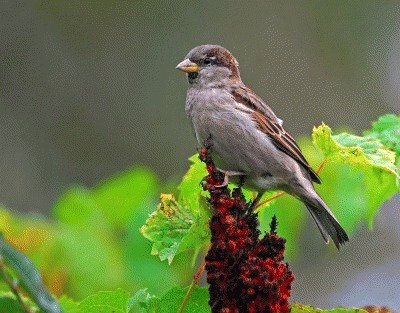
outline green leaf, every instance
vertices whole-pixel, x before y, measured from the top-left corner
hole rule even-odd
[[[364,168],[355,167],[348,164],[327,163],[320,176],[323,183],[315,186],[317,190],[335,215],[345,230],[350,233],[362,222],[368,222],[371,217],[368,212],[368,196],[366,193],[365,181],[367,176]]]
[[[291,306],[291,313],[366,313],[368,312],[362,309],[352,308],[338,308],[326,310],[323,310],[309,306],[298,304],[296,304]]]
[[[128,282],[130,286],[145,286],[153,293],[162,294],[174,286],[181,283],[192,271],[186,262],[182,262],[180,258],[174,259],[174,264],[169,266],[167,262],[160,262],[159,258],[154,257],[150,254],[152,242],[144,238],[140,231],[140,227],[142,227],[152,211],[152,207],[156,207],[153,200],[144,202],[138,207],[135,215],[127,227],[126,236],[122,246],[123,250],[124,269],[126,273],[122,280]],[[184,260],[185,255],[181,256]],[[162,280],[162,284],[158,283]]]
[[[200,196],[202,195],[201,180],[207,175],[206,164],[199,160],[198,154],[196,154],[189,158],[189,160],[191,163],[189,169],[184,176],[178,188],[179,193],[178,198],[178,202],[188,206],[191,210],[193,212],[197,211],[199,207]]]
[[[78,306],[78,312],[81,313],[128,313],[128,305],[130,296],[129,292],[122,289],[118,289],[114,291],[100,291],[93,295],[89,296],[82,301]]]
[[[161,299],[150,294],[147,290],[148,289],[142,289],[138,291],[137,291],[135,295],[131,298],[130,298],[128,306],[128,312],[131,313],[155,313]]]
[[[396,153],[398,158],[400,154],[400,117],[392,114],[387,114],[389,115],[384,115],[380,117],[377,121],[373,122],[371,131],[367,131],[366,135],[370,137],[379,139],[385,146],[392,150]]]
[[[68,275],[68,289],[74,292],[70,294],[86,295],[91,294],[100,288],[108,288],[113,289],[121,286],[125,286],[124,278],[126,278],[124,271],[124,261],[120,249],[121,240],[117,240],[111,231],[99,223],[98,229],[93,229],[92,227],[76,229],[60,225],[57,230],[57,236],[55,240],[53,249],[49,252],[48,257],[51,262],[47,268],[51,269],[55,266],[62,267]],[[83,285],[82,281],[86,282]]]
[[[194,287],[192,292],[183,312],[184,313],[203,313],[212,312],[208,304],[209,296],[208,289],[205,287]],[[188,287],[182,289],[182,288],[175,287],[166,293],[161,299],[157,313],[166,313],[177,312],[182,302],[184,297],[187,293]]]
[[[153,172],[143,168],[137,168],[136,167],[127,170],[106,180],[102,183],[91,190],[85,188],[80,186],[75,186],[66,191],[57,201],[53,209],[54,214],[59,221],[72,225],[80,226],[97,223],[101,220],[106,221],[111,225],[118,228],[126,227],[130,219],[135,214],[135,208],[148,199],[154,197],[157,186],[157,181]]]
[[[400,186],[397,186],[398,182],[395,176],[389,173],[385,172],[372,168],[365,171],[365,176],[364,180],[365,184],[365,195],[367,199],[368,224],[370,229],[372,229],[373,225],[374,218],[377,213],[380,206],[387,200],[391,198],[400,190]]]
[[[358,217],[365,217],[368,221],[369,226],[372,228],[374,217],[382,203],[393,196],[400,189],[398,184],[399,170],[395,163],[395,152],[389,149],[382,144],[379,139],[372,138],[371,134],[364,137],[355,136],[345,133],[333,136],[330,128],[324,124],[313,130],[313,140],[321,150],[325,156],[326,160],[350,165],[346,173],[340,173],[334,170],[333,181],[336,176],[336,183],[329,183],[336,188],[344,186],[341,190],[326,192],[330,198],[335,197],[338,201],[342,197],[342,204],[338,203],[338,207],[342,207],[343,213],[350,229],[356,225]],[[375,134],[377,138],[379,134],[384,133],[383,127],[388,124],[393,126],[394,123],[390,123],[385,120],[393,120],[389,115],[380,119],[374,126],[376,130]],[[396,135],[396,130],[389,134]],[[392,139],[386,139],[390,144]],[[322,173],[326,174],[326,168]],[[354,214],[355,209],[358,213]],[[324,186],[318,188],[324,189]],[[340,221],[340,213],[338,217]]]
[[[68,313],[77,313],[78,311],[78,303],[73,300],[67,296],[65,295],[63,295],[58,301],[63,310],[63,312]]]
[[[51,313],[57,313],[62,312],[60,307],[55,299],[47,290],[43,283],[39,273],[34,264],[22,253],[6,242],[2,236],[0,236],[0,254],[4,259],[9,267],[15,272],[22,286],[32,298],[39,307],[46,312]]]
[[[199,210],[198,214],[194,214],[194,222],[191,226],[187,234],[183,237],[177,253],[192,249],[199,249],[210,242],[211,234],[210,235],[209,221],[211,217],[211,212],[209,204],[206,198],[202,196],[199,200]]]
[[[1,296],[0,299],[0,312],[17,313],[25,313],[18,301],[14,298]]]
[[[17,300],[15,296],[11,291],[7,292],[0,291],[0,312],[9,313],[25,313],[21,305]],[[29,299],[25,297],[21,297],[26,305],[32,310],[33,310],[37,311],[38,309],[36,305]]]
[[[153,172],[143,168],[132,168],[118,175],[111,177],[93,189],[91,194],[95,202],[109,221],[114,225],[118,227],[124,226],[128,223],[130,218],[134,213],[135,207],[139,206],[146,198],[153,197],[157,188],[157,181]]]
[[[333,136],[330,128],[327,125],[323,124],[318,127],[314,127],[312,136],[314,142],[322,152],[326,160],[339,163],[344,163],[361,166],[368,166],[377,168],[393,174],[399,177],[399,170],[395,164],[395,153],[387,148],[377,139],[370,137],[363,137],[352,135],[347,133],[343,133]]]
[[[98,212],[96,203],[91,195],[91,191],[81,186],[73,186],[66,191],[58,198],[56,203],[53,208],[53,213],[56,218],[61,222],[72,225],[79,226],[87,226],[87,223],[93,220],[92,216]]]
[[[209,239],[208,220],[207,211],[203,210],[200,212],[193,211],[187,206],[182,206],[177,202],[172,194],[161,194],[161,202],[158,206],[156,211],[152,213],[140,230],[144,237],[154,242],[151,253],[159,256],[162,261],[167,259],[170,264],[177,253],[190,249],[196,248],[200,245],[204,244]]]

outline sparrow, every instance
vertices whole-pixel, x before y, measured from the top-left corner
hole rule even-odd
[[[255,207],[265,191],[282,190],[302,201],[309,211],[326,243],[331,238],[338,249],[350,239],[331,211],[315,190],[312,183],[321,183],[320,178],[307,162],[295,140],[283,127],[283,123],[266,103],[241,81],[238,62],[228,50],[221,46],[215,45],[201,45],[192,49],[176,67],[187,74],[189,85],[187,92],[185,109],[187,116],[191,122],[197,141],[201,146],[207,139],[212,147],[212,156],[216,165],[225,175],[225,185],[231,177],[233,181],[244,181],[244,186],[259,193],[250,206]]]

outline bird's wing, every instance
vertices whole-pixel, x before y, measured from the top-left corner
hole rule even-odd
[[[303,155],[299,147],[292,136],[283,128],[281,120],[277,118],[269,106],[251,90],[245,86],[241,86],[232,90],[231,93],[235,100],[248,108],[247,112],[251,112],[252,116],[258,125],[259,129],[269,137],[278,149],[289,155],[305,168],[308,172],[312,180],[317,183],[321,183],[321,180],[309,164]]]

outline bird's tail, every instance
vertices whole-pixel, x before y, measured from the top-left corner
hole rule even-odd
[[[348,236],[344,229],[341,226],[328,207],[321,198],[317,195],[316,197],[310,198],[302,199],[309,211],[320,231],[326,243],[330,242],[328,241],[330,236],[338,249],[349,240]]]

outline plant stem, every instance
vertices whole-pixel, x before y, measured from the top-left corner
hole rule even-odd
[[[194,287],[197,285],[204,271],[205,267],[205,259],[203,259],[203,260],[194,276],[192,281],[186,294],[177,313],[182,313],[189,299]]]
[[[271,197],[266,199],[262,201],[257,204],[256,209],[257,209],[267,203],[284,195],[286,193],[282,191],[280,191]],[[321,174],[320,173],[325,166],[327,162],[326,160],[323,160],[319,166],[316,171],[317,174]]]
[[[316,171],[317,174],[321,174],[320,173],[324,167],[327,163],[327,160],[324,159],[319,166]]]
[[[24,312],[29,313],[34,313],[27,305],[23,300],[19,290],[18,289],[15,282],[13,282],[11,276],[10,278],[6,270],[6,266],[2,255],[0,255],[0,271],[6,283],[10,288],[12,292],[15,296],[17,300],[20,304],[24,311]]]
[[[257,204],[256,209],[257,209],[267,203],[275,199],[279,198],[285,194],[285,192],[281,191],[279,192],[273,196],[266,199],[262,201]]]

